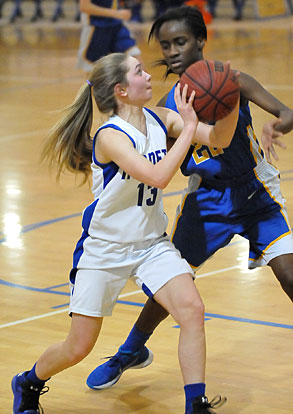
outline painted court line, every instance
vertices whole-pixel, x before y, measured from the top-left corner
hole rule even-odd
[[[266,326],[283,328],[286,329],[293,329],[293,325],[270,322],[246,318],[243,318],[206,312],[205,315],[209,319],[211,318],[228,320],[238,322],[247,323]],[[52,316],[63,313],[68,312],[68,308],[60,310],[54,311],[32,317],[27,318],[0,325],[0,328],[4,328],[17,325],[28,322]],[[130,306],[143,307],[144,303],[129,301],[121,300],[121,298],[129,297],[142,292],[140,289],[126,293],[120,295],[117,303],[126,305]],[[206,277],[211,275],[228,271],[242,266],[232,266],[232,267],[216,270],[218,271],[208,272],[198,276],[198,278],[202,277]],[[42,290],[38,290],[45,293],[55,293],[49,288]],[[5,283],[0,279],[0,283],[8,285],[13,286],[13,284]],[[20,288],[18,287],[24,288],[23,286],[19,285],[14,285],[14,287]],[[37,289],[31,287],[31,290],[37,290]],[[67,295],[69,294],[64,292],[62,293]],[[60,292],[55,292],[57,294]],[[25,288],[30,289],[28,287]]]
[[[20,139],[32,136],[39,135],[43,136],[43,135],[48,133],[49,129],[39,129],[41,130],[30,131],[22,133],[9,135],[0,135],[0,142],[9,141],[9,142],[15,139]]]
[[[60,291],[54,289],[60,288],[58,287],[68,286],[68,283],[58,285],[46,288],[39,288],[18,284],[17,284],[0,279],[0,285],[21,289],[39,292],[40,293],[46,293],[60,295],[69,296],[69,292]],[[242,267],[241,265],[236,265],[234,266],[228,267],[221,269],[216,270],[211,272],[207,272],[196,276],[197,279],[209,276],[216,274],[227,272],[231,270],[243,268]],[[142,290],[137,290],[135,291],[120,295],[119,297],[123,297],[128,296],[142,292]]]
[[[68,312],[68,309],[61,309],[63,310],[52,311],[54,312],[49,312],[44,314],[38,315],[32,317],[26,318],[8,323],[0,325],[0,329],[21,324],[48,317],[63,313]],[[126,297],[131,296],[135,294],[140,293],[143,291],[141,290],[138,290],[130,292],[120,295],[119,297]]]

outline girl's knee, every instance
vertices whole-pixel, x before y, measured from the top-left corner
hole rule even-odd
[[[75,348],[71,354],[69,355],[70,363],[71,366],[78,364],[81,361],[90,353],[88,352],[87,352],[83,349],[81,349]]]
[[[197,298],[192,300],[189,305],[189,306],[194,314],[197,315],[204,315],[205,309],[204,303],[203,302],[201,298],[202,297],[197,297]]]
[[[204,304],[201,298],[199,297],[195,297],[191,296],[187,298],[186,299],[185,304],[184,302],[180,308],[179,317],[180,321],[181,319],[181,325],[182,323],[186,324],[190,323],[192,324],[196,323],[197,324],[203,324],[204,320],[205,308]]]
[[[92,344],[88,344],[84,342],[80,343],[76,343],[68,347],[67,351],[68,353],[68,357],[71,366],[75,365],[81,361],[91,352],[92,348]]]
[[[193,301],[193,305],[192,310],[193,314],[196,319],[200,319],[203,323],[204,319],[205,311],[205,307],[203,302],[201,298],[194,302]]]

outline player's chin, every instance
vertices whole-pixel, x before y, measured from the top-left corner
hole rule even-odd
[[[182,64],[173,64],[169,65],[170,70],[171,68],[172,73],[179,75],[180,75],[184,72],[185,68]]]
[[[152,98],[152,88],[150,87],[151,88],[147,88],[146,93],[146,94],[149,100],[150,99]]]
[[[148,94],[147,92],[141,99],[142,104],[143,102],[143,105],[148,102],[152,99],[152,93],[150,90]]]

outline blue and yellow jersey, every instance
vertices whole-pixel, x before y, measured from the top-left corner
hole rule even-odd
[[[197,174],[206,182],[212,185],[218,182],[229,185],[230,181],[241,179],[249,181],[254,168],[264,159],[264,154],[255,135],[252,125],[252,120],[250,112],[249,105],[240,106],[238,123],[233,138],[229,147],[224,149],[211,148],[204,145],[198,144],[191,148],[181,168],[182,173],[187,176],[193,174]],[[167,96],[166,107],[177,111],[174,97],[175,85]]]
[[[112,18],[100,16],[90,15],[89,18],[89,24],[93,26],[106,27],[116,25],[121,23],[121,20],[119,19]],[[117,9],[118,7],[117,2],[118,4],[118,0],[91,0],[91,3],[97,6],[98,6],[110,9]]]

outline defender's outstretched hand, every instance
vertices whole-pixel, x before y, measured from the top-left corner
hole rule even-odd
[[[282,149],[286,149],[286,145],[281,141],[277,138],[283,137],[283,133],[275,129],[277,125],[278,125],[283,121],[279,118],[277,119],[271,120],[264,124],[261,137],[261,140],[267,161],[271,163],[272,162],[271,155],[276,161],[277,159],[278,162],[279,158],[275,150],[274,145],[276,145],[282,148]]]

